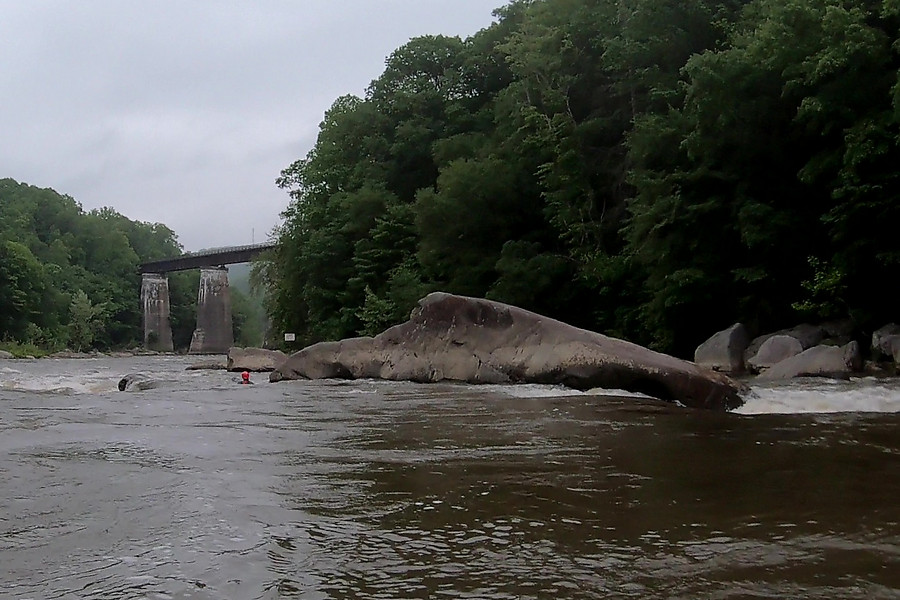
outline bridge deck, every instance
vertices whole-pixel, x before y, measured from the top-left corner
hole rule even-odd
[[[140,265],[140,273],[164,273],[206,267],[213,267],[248,262],[260,254],[276,246],[271,243],[261,243],[259,244],[211,249],[162,260],[144,263]]]

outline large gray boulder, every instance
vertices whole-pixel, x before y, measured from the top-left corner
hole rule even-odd
[[[776,364],[759,375],[759,379],[769,380],[782,379],[788,379],[796,377],[826,377],[840,379],[848,379],[850,375],[862,371],[862,357],[858,342],[853,341],[841,347],[821,345],[815,346]]]
[[[699,366],[717,371],[735,374],[743,372],[745,368],[744,361],[744,352],[749,343],[749,335],[744,325],[738,322],[727,329],[716,333],[695,349],[694,362]]]
[[[599,387],[634,391],[693,407],[728,409],[742,405],[741,386],[727,377],[682,360],[647,349],[631,343],[574,327],[553,319],[502,303],[441,293],[434,293],[421,300],[407,322],[393,327],[372,338],[367,337],[315,344],[295,353],[271,373],[270,380],[336,378],[373,378],[430,382],[446,380],[473,383],[528,383],[560,384],[579,389]]]
[[[13,359],[14,355],[8,351],[0,350],[0,359]]]
[[[249,348],[231,347],[228,352],[226,369],[229,371],[244,371],[265,372],[272,371],[286,360],[289,357],[282,351],[258,348]]]
[[[774,335],[766,340],[760,347],[756,354],[747,361],[748,368],[757,373],[769,368],[782,361],[799,354],[803,351],[802,345],[796,338],[786,335]]]

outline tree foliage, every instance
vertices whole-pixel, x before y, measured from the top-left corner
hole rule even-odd
[[[314,149],[284,170],[278,182],[292,198],[277,233],[278,249],[257,270],[268,283],[266,301],[277,330],[296,331],[305,342],[376,332],[405,318],[420,295],[438,289],[510,302],[578,324],[687,356],[709,332],[740,320],[759,330],[779,328],[798,318],[853,318],[861,329],[897,317],[882,284],[899,275],[900,247],[893,232],[900,208],[897,177],[900,106],[897,3],[867,0],[517,0],[496,10],[496,23],[466,39],[430,35],[414,39],[387,57],[384,73],[369,86],[365,97],[339,97],[324,117]]]
[[[139,299],[141,280],[138,265],[142,262],[180,255],[182,251],[174,233],[163,225],[132,221],[108,208],[85,212],[72,197],[3,178],[0,182],[0,339],[37,345],[50,350],[66,347],[79,350],[135,346],[142,340],[142,317]],[[170,290],[173,306],[193,306],[196,294],[196,283],[189,291],[176,283]]]
[[[670,336],[664,340],[683,349],[695,341],[689,334],[691,323],[710,316],[719,324],[738,318],[760,327],[780,327],[797,318],[795,307],[823,306],[817,317],[854,316],[862,327],[890,317],[890,309],[877,293],[883,279],[897,275],[896,242],[887,225],[896,214],[896,174],[886,165],[896,160],[898,135],[894,99],[898,63],[891,45],[896,38],[896,18],[883,15],[878,4],[863,1],[761,0],[750,5],[736,25],[726,47],[691,57],[682,71],[687,75],[685,100],[670,112],[642,116],[631,143],[635,196],[631,203],[630,245],[646,270],[651,297],[644,306],[656,329]],[[846,281],[832,287],[832,304],[846,307],[842,316],[809,297],[811,287],[803,283],[820,276],[812,270],[826,264],[830,279],[841,273]]]

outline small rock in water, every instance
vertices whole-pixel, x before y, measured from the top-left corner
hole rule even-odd
[[[155,388],[159,382],[149,379],[146,375],[137,373],[139,374],[130,374],[125,376],[119,381],[117,386],[119,391],[137,391]]]

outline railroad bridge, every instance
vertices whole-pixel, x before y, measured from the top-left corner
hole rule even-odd
[[[171,352],[173,348],[167,273],[177,271],[200,268],[197,314],[197,325],[192,337],[189,354],[224,354],[234,344],[230,295],[226,265],[248,262],[258,255],[275,247],[270,242],[250,245],[211,249],[162,260],[144,263],[139,266],[142,274],[141,301],[143,310],[144,346],[148,349]]]

